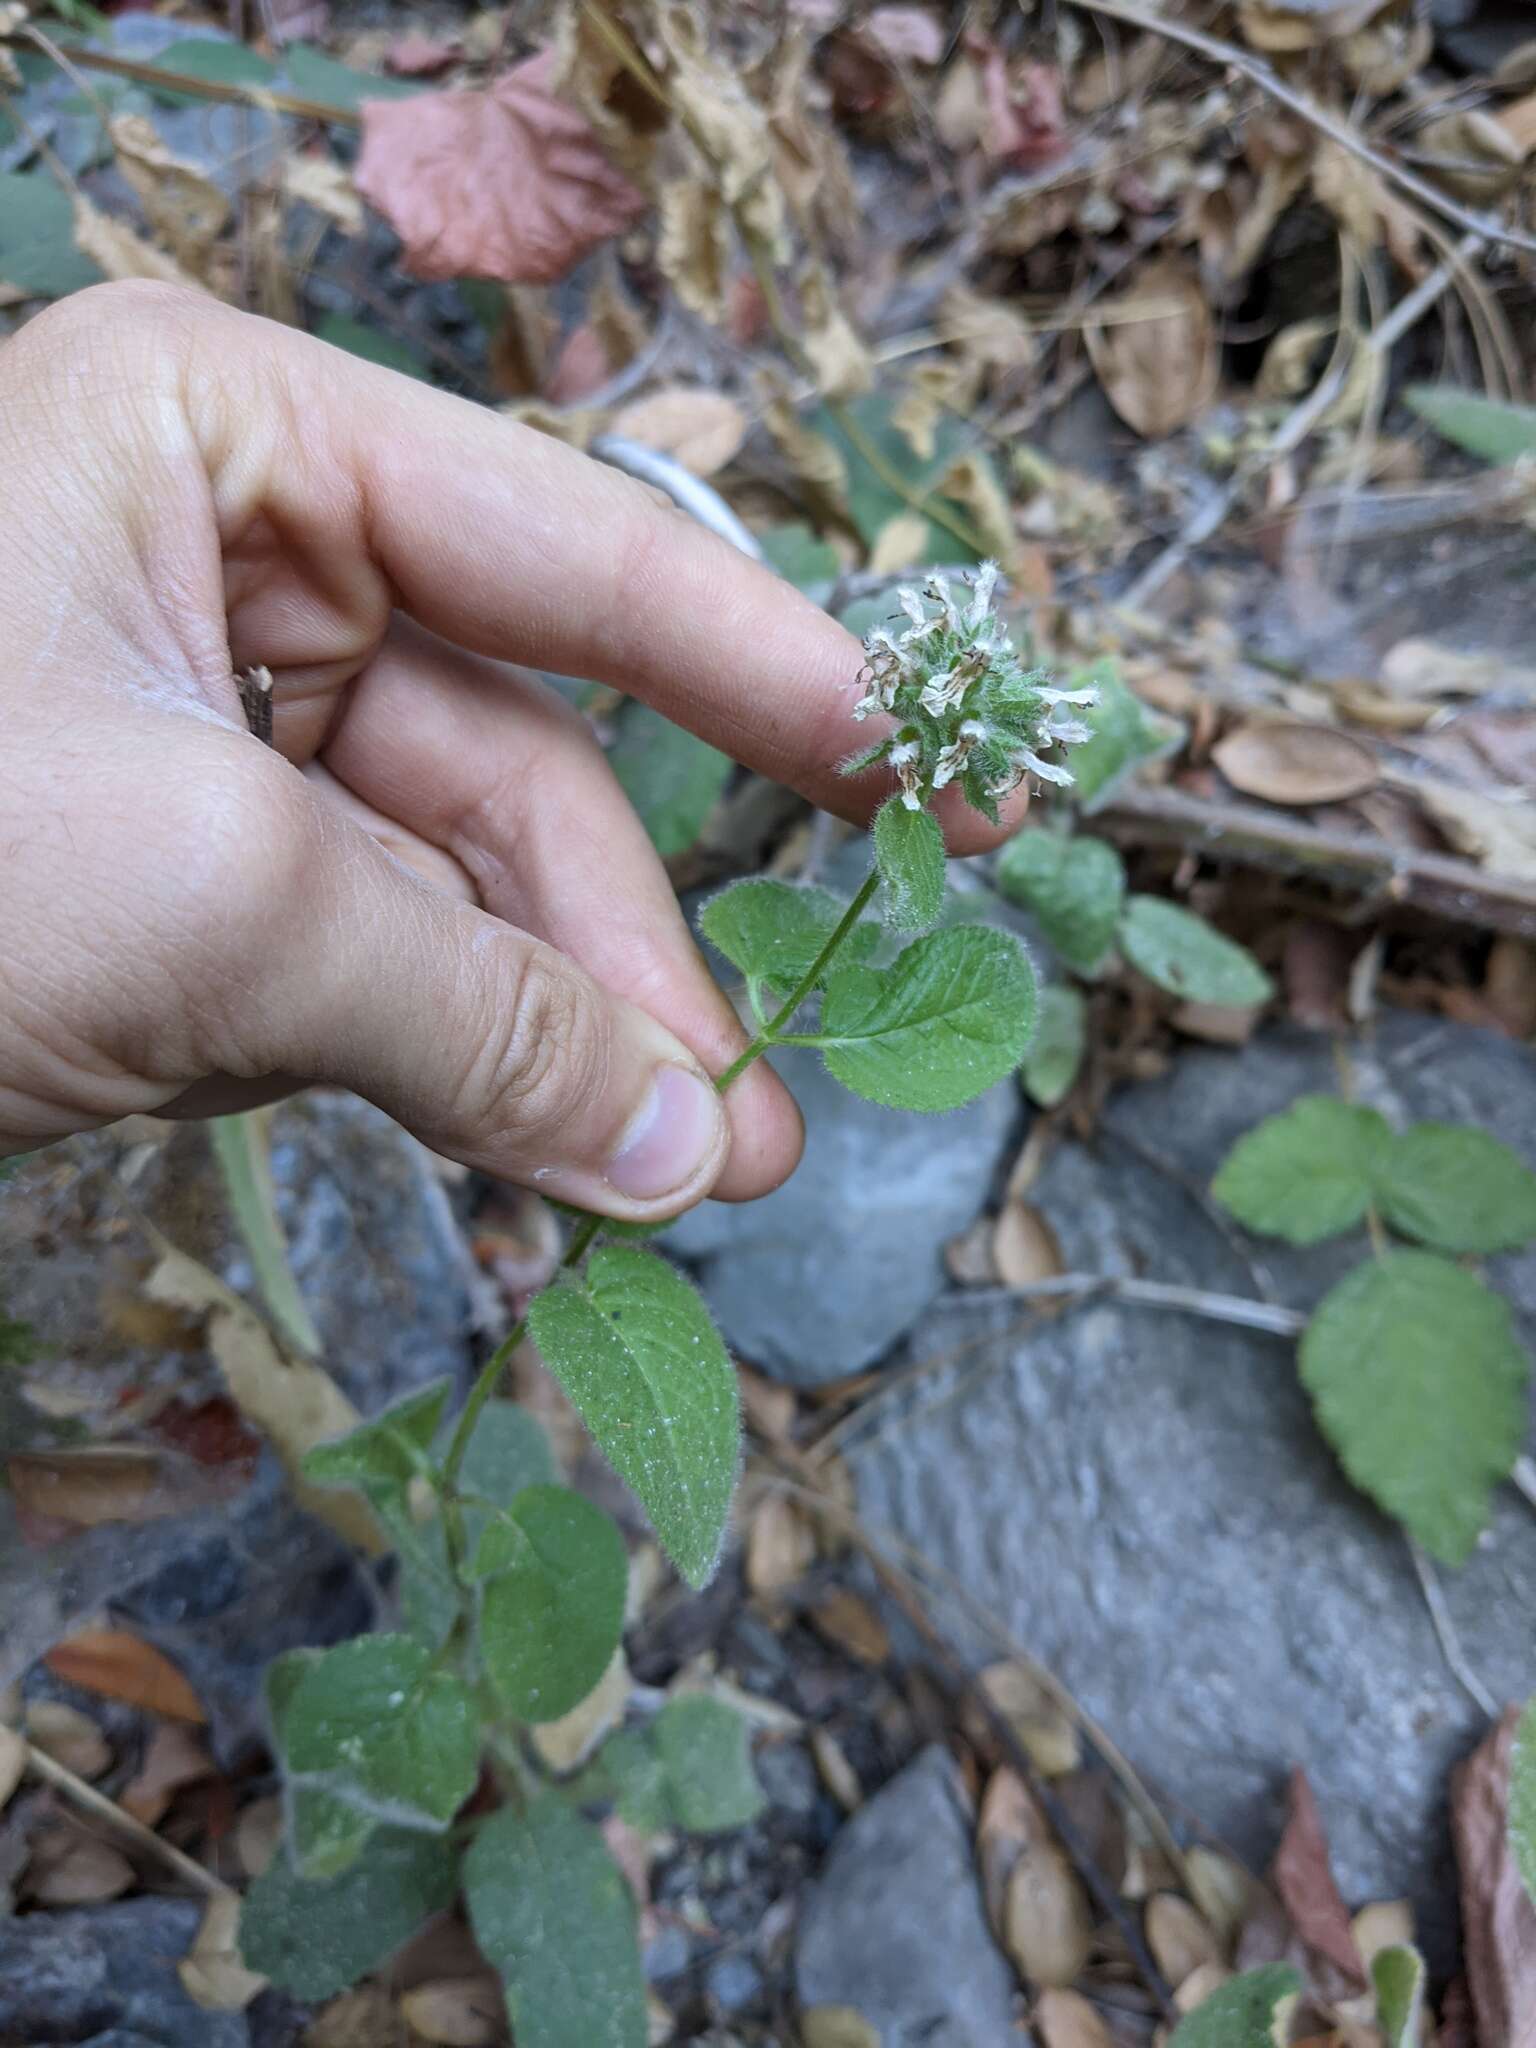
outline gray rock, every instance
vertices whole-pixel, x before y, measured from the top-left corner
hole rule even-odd
[[[789,1051],[773,1061],[801,1103],[807,1131],[805,1157],[790,1181],[766,1199],[747,1205],[705,1203],[675,1224],[664,1240],[669,1250],[698,1266],[700,1284],[733,1350],[766,1372],[796,1385],[815,1386],[858,1371],[880,1359],[934,1300],[943,1284],[942,1245],[977,1215],[1021,1110],[1018,1091],[1006,1083],[964,1108],[942,1117],[891,1111],[851,1095],[827,1075],[815,1053]]]
[[[913,1337],[913,1356],[965,1351],[957,1366],[931,1375],[852,1452],[862,1510],[952,1573],[1072,1688],[1156,1785],[1260,1865],[1276,1846],[1287,1768],[1304,1764],[1316,1790],[1347,1899],[1413,1895],[1435,1961],[1454,1952],[1454,1892],[1446,1832],[1446,1773],[1479,1737],[1484,1719],[1446,1666],[1402,1535],[1347,1483],[1314,1425],[1289,1342],[1202,1320],[1101,1302],[1041,1323],[1007,1302],[952,1300]],[[1251,1296],[1261,1267],[1282,1300],[1305,1310],[1367,1250],[1364,1234],[1304,1252],[1252,1239],[1224,1222],[1203,1193],[1231,1142],[1299,1094],[1337,1085],[1329,1043],[1280,1029],[1240,1052],[1186,1052],[1168,1078],[1112,1102],[1096,1150],[1058,1146],[1035,1191],[1073,1270],[1140,1275]],[[1536,1166],[1536,1091],[1530,1054],[1493,1034],[1397,1015],[1350,1055],[1360,1096],[1403,1122],[1427,1116],[1488,1126]],[[1522,1699],[1536,1687],[1536,1520],[1512,1492],[1500,1499],[1485,1545],[1460,1573],[1442,1573],[1446,1599],[1471,1664],[1496,1699]],[[1489,1261],[1530,1345],[1536,1342],[1536,1254]]]
[[[990,1934],[979,1890],[972,1853],[973,1821],[957,1768],[942,1746],[928,1748],[844,1826],[802,1908],[795,1960],[796,1992],[802,2006],[852,2006],[879,2032],[881,2048],[1005,2048],[1016,2040],[1014,1975]]]
[[[65,2048],[65,2044],[108,2044],[114,2048],[152,2044],[152,2048],[247,2048],[249,2033],[244,2015],[203,2011],[184,1992],[175,1969],[194,1939],[201,1916],[201,1905],[194,1900],[145,1897],[87,1909],[36,1913],[0,1920],[0,2040],[28,2042],[30,2048]]]

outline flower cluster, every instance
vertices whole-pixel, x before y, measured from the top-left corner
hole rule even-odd
[[[904,631],[879,626],[868,634],[855,719],[882,713],[898,721],[887,737],[845,763],[844,772],[854,775],[884,761],[896,769],[905,806],[916,811],[950,782],[958,782],[972,807],[996,822],[998,801],[1030,773],[1052,783],[1071,784],[1071,772],[1048,754],[1089,737],[1089,729],[1069,712],[1096,702],[1094,690],[1060,691],[1049,686],[1044,670],[1025,671],[1005,628],[992,609],[998,568],[988,561],[969,578],[969,596],[955,597],[945,577],[934,575],[920,589],[902,588],[896,595],[908,623]]]

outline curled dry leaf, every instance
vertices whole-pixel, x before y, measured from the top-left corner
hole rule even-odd
[[[1230,1954],[1247,1919],[1253,1893],[1253,1882],[1248,1873],[1233,1859],[1201,1844],[1185,1852],[1185,1870],[1191,1895],[1226,1953]]]
[[[178,285],[194,290],[202,289],[201,280],[185,269],[175,258],[138,234],[127,222],[101,211],[80,191],[73,197],[74,243],[112,281],[143,279]]]
[[[260,1877],[270,1865],[280,1846],[284,1827],[281,1796],[273,1795],[253,1802],[241,1812],[235,1828],[235,1847],[240,1869],[248,1878]]]
[[[1415,777],[1404,785],[1431,816],[1453,846],[1494,873],[1522,879],[1536,879],[1536,803],[1523,795],[1506,800],[1433,777]]]
[[[32,1839],[26,1885],[32,1897],[42,1904],[56,1907],[100,1903],[122,1896],[134,1883],[133,1865],[117,1848],[66,1823],[41,1829]]]
[[[1158,1892],[1146,1903],[1145,1928],[1147,1943],[1164,1977],[1176,1988],[1203,1966],[1222,1964],[1220,1944],[1214,1931],[1194,1905],[1173,1893]]]
[[[1018,1774],[1004,1765],[991,1773],[981,1799],[976,1826],[976,1854],[984,1904],[993,1929],[1001,1939],[1004,1924],[1007,1883],[1014,1867],[1028,1842],[1045,1837],[1046,1826],[1038,1805]]]
[[[1511,1707],[1468,1760],[1453,1773],[1451,1788],[1452,1831],[1458,1870],[1466,1968],[1480,2043],[1507,2043],[1509,2048],[1536,2048],[1536,1908],[1522,1882],[1508,1838],[1510,1763],[1519,1710]]]
[[[266,1987],[268,1979],[246,1968],[239,1952],[240,1896],[228,1890],[215,1893],[208,1901],[192,1947],[177,1966],[177,1974],[189,1998],[202,2009],[219,2012],[242,2012]]]
[[[165,241],[180,263],[199,278],[205,278],[214,246],[229,221],[231,209],[226,194],[195,165],[172,154],[152,122],[142,115],[122,114],[112,119],[108,126],[119,170],[138,198],[153,232]]]
[[[731,270],[731,227],[728,213],[713,187],[697,176],[664,183],[658,196],[659,220],[656,254],[657,264],[673,288],[682,306],[715,324],[724,317]]]
[[[1003,1945],[1023,1975],[1033,1986],[1065,1988],[1073,1983],[1086,1964],[1092,1946],[1092,1918],[1087,1895],[1067,1856],[1053,1840],[1038,1839],[1027,1844],[1014,1866],[1007,1883],[1003,1916]]]
[[[1308,1945],[1337,1965],[1351,1980],[1362,1982],[1366,1974],[1356,1945],[1349,1915],[1333,1877],[1326,1833],[1305,1771],[1295,1768],[1290,1776],[1288,1817],[1272,1870],[1275,1887],[1297,1933]]]
[[[242,1474],[209,1470],[179,1456],[141,1446],[109,1444],[16,1454],[7,1463],[7,1476],[26,1536],[44,1542],[75,1529],[114,1523],[142,1524],[233,1497],[245,1483]]]
[[[977,1683],[983,1695],[1007,1722],[1037,1769],[1048,1778],[1062,1777],[1078,1768],[1082,1759],[1078,1728],[1023,1663],[1010,1660],[993,1664],[980,1673]]]
[[[55,1675],[83,1689],[134,1704],[159,1715],[196,1724],[207,1723],[207,1712],[187,1679],[165,1655],[129,1631],[103,1628],[82,1631],[49,1650],[43,1661]]]
[[[1048,1220],[1034,1205],[1015,1199],[1005,1203],[996,1220],[992,1241],[992,1260],[1000,1280],[1006,1286],[1021,1287],[1062,1274],[1066,1269],[1057,1237]]]
[[[737,453],[745,437],[747,424],[739,405],[723,393],[685,386],[672,386],[654,392],[622,408],[612,419],[611,431],[675,458],[694,474],[703,478],[715,474]]]
[[[864,1796],[860,1779],[841,1746],[828,1730],[818,1728],[811,1733],[810,1741],[812,1755],[823,1784],[846,1812],[852,1813],[862,1805]]]
[[[752,1516],[747,1535],[745,1570],[749,1589],[759,1597],[769,1596],[797,1583],[814,1562],[816,1551],[815,1533],[808,1519],[797,1503],[781,1493],[768,1493]]]
[[[151,1828],[161,1820],[178,1789],[214,1775],[216,1769],[205,1747],[183,1722],[166,1721],[153,1730],[140,1769],[118,1798],[125,1812]]]
[[[554,99],[549,88],[554,56],[547,50],[508,71],[485,90],[417,94],[401,99],[362,102],[363,143],[356,170],[357,189],[401,237],[405,268],[426,279],[474,278],[548,284],[566,275],[589,251],[632,224],[647,207],[645,197],[606,160],[584,115]]]
[[[1115,2048],[1114,2038],[1093,2006],[1077,1992],[1061,1988],[1049,1988],[1042,1993],[1033,2010],[1032,2021],[1043,2048]]]
[[[494,1976],[488,1973],[476,1977],[430,1981],[420,1984],[402,1996],[400,2014],[415,2035],[442,2048],[486,2048],[505,2037],[505,2002],[500,1984]]]
[[[284,156],[281,172],[282,189],[289,199],[308,205],[324,215],[349,236],[360,234],[365,226],[364,209],[350,171],[327,155],[318,153]]]
[[[802,279],[801,292],[803,319],[802,345],[823,396],[836,400],[847,400],[868,392],[874,384],[874,364],[835,297],[830,281],[820,268],[814,268]]]
[[[1371,747],[1334,727],[1303,723],[1254,721],[1229,732],[1212,750],[1213,758],[1227,780],[1239,791],[1279,805],[1302,806],[1341,801],[1376,786],[1380,771]]]
[[[872,575],[896,573],[911,567],[920,560],[927,542],[928,522],[924,516],[914,511],[903,511],[893,516],[880,530],[869,553],[867,568]]]
[[[60,1765],[87,1781],[100,1776],[112,1763],[112,1752],[96,1721],[82,1711],[59,1701],[40,1699],[29,1702],[25,1714],[26,1734],[34,1746]]]
[[[1089,353],[1106,395],[1120,418],[1146,439],[1159,439],[1190,423],[1214,395],[1218,372],[1218,352],[1211,314],[1194,268],[1178,258],[1154,260],[1139,272],[1133,289],[1107,303],[1104,321],[1085,330]]]
[[[992,1245],[995,1224],[993,1218],[982,1216],[946,1244],[944,1252],[946,1266],[951,1278],[959,1284],[972,1286],[995,1284],[999,1277],[993,1260]]]
[[[833,1587],[824,1594],[810,1611],[810,1618],[820,1634],[835,1649],[846,1652],[861,1662],[873,1665],[883,1664],[890,1655],[890,1639],[884,1623],[863,1598],[846,1587]]]

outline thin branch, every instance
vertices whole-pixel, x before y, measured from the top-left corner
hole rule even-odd
[[[362,117],[356,111],[306,99],[275,88],[215,80],[169,70],[154,64],[73,45],[70,54],[75,64],[132,80],[158,89],[183,93],[194,98],[255,107],[271,112],[322,122],[333,126],[360,127]]]
[[[1157,1308],[1282,1337],[1298,1337],[1309,1320],[1304,1314],[1281,1306],[1177,1284],[1152,1281],[1130,1276],[1075,1273],[1054,1276],[1018,1286],[969,1288],[945,1297],[946,1302],[961,1305],[975,1302],[1052,1300],[1083,1301],[1096,1298],[1116,1299],[1129,1305]]]
[[[1073,4],[1188,47],[1216,63],[1239,72],[1271,97],[1324,135],[1374,168],[1381,176],[1480,242],[1499,242],[1536,254],[1536,236],[1463,206],[1430,181],[1376,149],[1345,120],[1327,110],[1308,93],[1281,78],[1268,63],[1239,46],[1181,21],[1143,9],[1127,0],[1069,0]]]
[[[1454,1620],[1450,1613],[1439,1578],[1430,1560],[1416,1541],[1408,1537],[1408,1546],[1443,1657],[1452,1674],[1483,1713],[1491,1720],[1498,1717],[1498,1706],[1465,1655]]]
[[[147,1856],[158,1858],[191,1886],[210,1896],[222,1896],[231,1889],[223,1881],[136,1818],[111,1799],[29,1741],[27,1745],[27,1768],[31,1773],[57,1789],[77,1807],[114,1829]]]

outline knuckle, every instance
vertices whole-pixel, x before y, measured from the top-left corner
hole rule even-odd
[[[19,351],[39,353],[43,360],[70,363],[84,357],[92,358],[141,340],[160,345],[172,334],[180,334],[207,304],[205,297],[190,287],[132,278],[93,285],[54,303],[30,320],[13,344]]]
[[[600,1009],[573,971],[546,947],[529,943],[517,949],[494,996],[495,1013],[466,1091],[476,1123],[489,1124],[494,1135],[524,1144],[549,1140],[569,1117],[573,1103],[587,1100],[599,1088],[607,1057]]]

